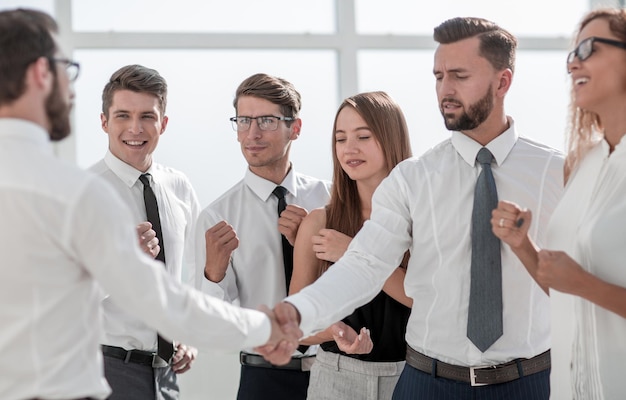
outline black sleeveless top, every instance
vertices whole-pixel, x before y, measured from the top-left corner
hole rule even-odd
[[[373,342],[373,350],[368,354],[346,354],[340,351],[335,341],[321,343],[321,348],[326,351],[369,362],[395,362],[405,360],[406,352],[405,332],[410,312],[410,308],[403,305],[381,291],[371,302],[356,309],[354,313],[342,320],[358,333],[362,327],[368,328]]]

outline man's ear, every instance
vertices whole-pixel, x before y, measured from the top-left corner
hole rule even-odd
[[[102,130],[107,133],[108,133],[108,120],[105,114],[103,113],[100,114],[101,124]]]
[[[289,139],[294,140],[298,138],[301,132],[302,124],[302,119],[298,118],[292,122],[291,129],[291,135]]]
[[[500,72],[499,80],[496,92],[497,97],[504,97],[510,88],[512,83],[513,72],[508,68]]]
[[[168,116],[164,116],[161,123],[161,128],[160,135],[162,135],[165,131],[169,120]]]
[[[55,65],[51,65],[47,57],[40,57],[28,67],[26,76],[27,82],[27,86],[31,85],[47,92],[48,94],[52,89],[54,78],[54,74],[51,69],[56,67]]]

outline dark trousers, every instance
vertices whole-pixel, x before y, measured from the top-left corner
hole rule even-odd
[[[240,381],[237,397],[238,400],[305,400],[307,396],[310,372],[249,366],[242,365]]]
[[[155,368],[151,366],[132,363],[126,363],[122,360],[106,356],[104,356],[104,364],[105,376],[112,390],[112,393],[108,400],[177,400],[179,397],[179,390],[175,373],[172,371],[171,367]]]
[[[393,400],[410,400],[414,399],[427,400],[548,400],[550,392],[549,380],[550,369],[520,378],[506,383],[473,387],[468,383],[451,380],[439,377],[434,377],[430,374],[418,370],[407,364],[404,369],[394,391]]]

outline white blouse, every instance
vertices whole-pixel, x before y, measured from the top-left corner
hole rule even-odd
[[[626,187],[626,144],[619,144],[611,155],[607,143],[603,140],[590,151],[570,180],[564,196],[552,217],[548,230],[548,249],[565,251],[587,271],[601,279],[614,284],[626,287]],[[626,381],[623,370],[626,363],[626,319],[582,298],[551,290],[552,318],[552,354],[551,399],[613,399],[622,398],[626,392]]]

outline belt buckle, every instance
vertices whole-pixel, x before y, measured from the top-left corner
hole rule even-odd
[[[493,368],[488,366],[486,367],[469,367],[469,373],[470,383],[472,387],[482,386],[486,386],[490,383],[484,383],[476,382],[476,376],[475,371],[484,369]]]
[[[165,367],[169,365],[169,362],[164,360],[159,356],[156,354],[155,353],[152,357],[152,367],[155,368],[161,368]]]

